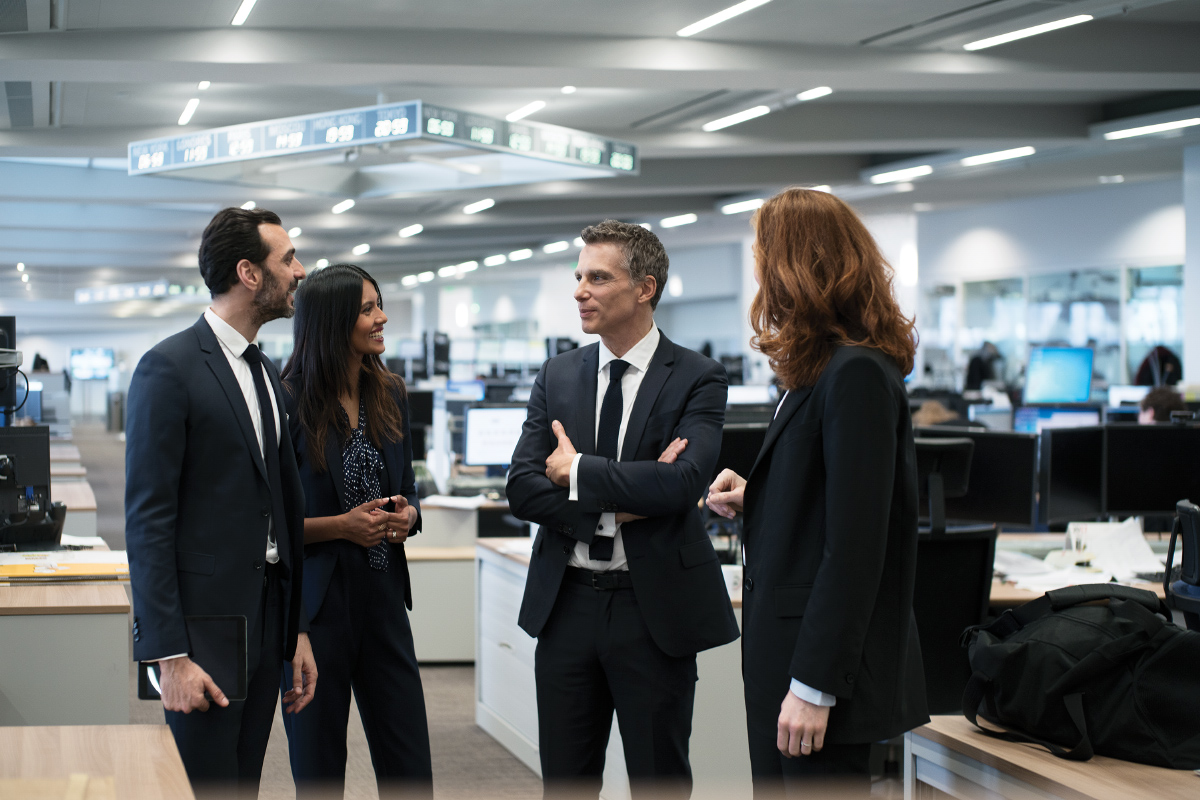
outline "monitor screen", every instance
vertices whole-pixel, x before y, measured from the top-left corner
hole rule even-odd
[[[464,411],[464,463],[469,466],[506,466],[511,464],[512,455],[519,440],[527,413],[525,405],[515,406],[469,406]]]
[[[1040,347],[1031,349],[1027,370],[1023,401],[1030,404],[1053,403],[1084,403],[1088,401],[1090,393],[1094,352],[1089,348],[1060,348]]]
[[[111,348],[82,348],[71,350],[69,359],[71,376],[76,380],[107,379],[115,363],[114,352]]]
[[[945,500],[946,520],[980,522],[1032,526],[1036,524],[1037,462],[1038,437],[1034,434],[1012,432],[986,431],[979,429],[926,427],[917,429],[917,436],[935,438],[971,438],[975,444],[969,475],[968,493],[962,497]]]
[[[1041,437],[1040,483],[1041,489],[1039,516],[1043,522],[1052,523],[1090,520],[1102,515],[1104,506],[1103,475],[1104,427],[1050,428]]]
[[[769,424],[765,423],[726,424],[723,428],[720,453],[713,474],[714,479],[723,469],[730,469],[744,478],[748,476],[762,447]]]
[[[448,381],[446,385],[446,390],[448,397],[452,396],[458,399],[463,399],[471,401],[480,402],[484,400],[486,391],[484,382],[481,380],[465,380],[461,381]]]
[[[1200,492],[1200,427],[1164,424],[1160,425],[1110,426],[1106,428],[1107,451],[1105,460],[1106,486],[1106,513],[1117,515],[1173,513],[1178,500],[1187,499],[1197,502]]]
[[[1101,425],[1101,416],[1099,408],[1064,408],[1030,407],[1026,406],[1016,410],[1013,417],[1012,429],[1019,432],[1030,433],[1039,433],[1048,429],[1090,426]]]
[[[409,390],[408,397],[410,420],[410,427],[421,427],[433,425],[434,397],[434,390]]]
[[[727,402],[730,405],[756,404],[758,405],[774,403],[778,397],[778,390],[773,385],[735,385],[728,387]]]
[[[420,340],[403,339],[396,342],[396,354],[398,358],[405,359],[423,359],[425,356],[424,342]]]
[[[1151,386],[1111,385],[1108,390],[1108,407],[1113,408],[1125,406],[1139,406],[1141,401],[1150,391]]]

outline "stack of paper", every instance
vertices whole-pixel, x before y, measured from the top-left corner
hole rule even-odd
[[[128,576],[129,570],[126,551],[75,551],[61,550],[49,552],[34,552],[0,553],[0,579],[19,580],[43,580],[118,577]]]
[[[1139,520],[1134,517],[1115,523],[1071,523],[1068,527],[1068,541],[1074,543],[1075,550],[1086,550],[1093,567],[1112,573],[1120,581],[1136,581],[1138,573],[1156,573],[1164,571],[1164,562],[1154,554],[1144,537]]]

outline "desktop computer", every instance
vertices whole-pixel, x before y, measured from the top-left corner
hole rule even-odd
[[[1101,427],[1047,429],[1041,436],[1039,482],[1040,487],[1039,520],[1045,523],[1061,523],[1096,519],[1104,515],[1104,448],[1106,429]]]
[[[1160,425],[1110,426],[1106,428],[1104,465],[1106,502],[1105,513],[1119,516],[1173,514],[1180,499],[1196,502],[1200,492],[1200,427],[1189,425]]]
[[[1038,435],[1029,433],[990,431],[974,428],[921,427],[917,429],[916,435],[925,438],[970,438],[975,442],[968,479],[968,491],[963,497],[945,499],[945,516],[948,521],[1002,523],[1032,528],[1037,523],[1036,504],[1038,485],[1037,461],[1038,453]]]
[[[66,509],[61,503],[52,503],[50,492],[49,428],[45,426],[0,427],[0,549],[14,550],[26,546],[35,546],[37,550],[56,547],[61,538]]]
[[[1031,349],[1026,372],[1026,383],[1023,397],[1026,404],[1075,404],[1088,402],[1090,395],[1094,352],[1089,348],[1036,347]]]

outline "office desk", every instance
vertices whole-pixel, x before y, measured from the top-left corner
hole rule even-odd
[[[1084,763],[1059,759],[1040,747],[1001,741],[980,732],[962,716],[935,716],[931,723],[905,735],[904,799],[944,797],[971,798],[1041,798],[1069,798],[1073,800],[1125,800],[1129,798],[1152,797],[1158,800],[1193,800],[1200,795],[1200,777],[1188,770],[1170,770],[1097,756]]]
[[[1001,611],[1005,609],[1021,605],[1042,596],[1042,594],[1018,588],[1015,584],[1001,581],[996,579],[993,580],[989,604],[992,611]],[[1165,597],[1162,584],[1154,584],[1135,582],[1131,586],[1152,591],[1161,599]]]
[[[50,469],[50,475],[52,480],[62,481],[71,480],[85,479],[87,475],[87,469],[80,464],[61,462],[51,462]]]
[[[517,626],[517,616],[523,594],[530,558],[526,538],[488,538],[479,540],[476,550],[476,723],[540,776],[534,657],[536,642]],[[743,692],[740,639],[729,644],[699,653],[690,758],[697,797],[750,798],[752,793]],[[602,799],[623,800],[630,797],[621,740],[615,716],[607,751]],[[741,618],[741,592],[730,596],[740,625]]]
[[[506,500],[496,501],[485,501],[480,505],[467,508],[440,502],[432,497],[421,502],[423,528],[419,537],[414,537],[414,543],[421,539],[420,546],[458,547],[465,546],[474,548],[475,541],[480,535],[480,514],[490,515],[508,514],[509,506]],[[517,535],[515,528],[512,535]]]
[[[49,447],[51,462],[72,462],[76,463],[81,462],[81,455],[77,446],[66,443],[51,443]]]
[[[57,479],[52,476],[50,493],[52,501],[62,502],[68,508],[62,532],[70,535],[91,537],[97,535],[97,508],[96,499],[91,486],[86,480],[72,479]]]
[[[0,798],[77,798],[81,800],[192,800],[194,796],[173,738],[165,725],[79,726],[0,728]]]
[[[129,665],[131,659],[128,616],[130,605],[124,584],[103,584],[0,585],[0,725],[49,725],[124,724],[128,722]],[[5,755],[0,747],[0,764]]]
[[[425,535],[424,531],[405,544],[413,598],[413,610],[409,614],[417,659],[421,662],[473,662],[475,658],[474,612],[475,608],[474,546],[456,547],[422,547],[420,541]]]

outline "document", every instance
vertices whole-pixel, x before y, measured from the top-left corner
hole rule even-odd
[[[1071,523],[1068,527],[1068,542],[1077,551],[1084,551],[1089,555],[1092,566],[1111,573],[1120,581],[1136,581],[1138,573],[1159,573],[1164,569],[1164,561],[1156,556],[1145,539],[1139,520],[1132,517],[1117,523]]]

